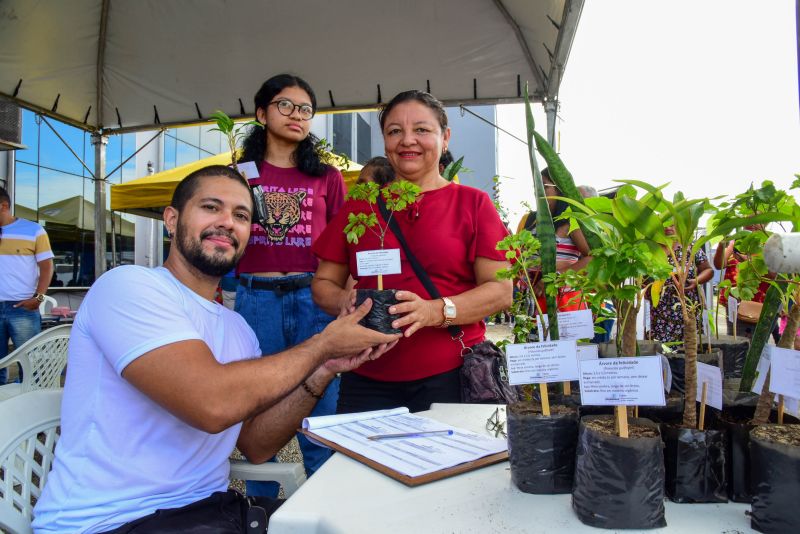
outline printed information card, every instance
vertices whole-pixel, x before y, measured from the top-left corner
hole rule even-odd
[[[577,354],[578,360],[585,360],[596,359],[599,357],[598,344],[578,344],[577,347]]]
[[[394,249],[385,249],[362,251],[356,253],[357,265],[357,275],[363,276],[401,274],[400,250],[396,248]]]
[[[659,356],[647,356],[643,357],[605,358],[579,361],[581,401],[583,405],[598,405],[665,406],[661,358]]]
[[[559,340],[565,340],[592,339],[594,336],[594,324],[591,310],[582,310],[567,312],[558,312],[557,316],[559,335]],[[544,318],[544,324],[546,328],[549,324],[549,318],[545,313]],[[544,338],[541,327],[539,327],[539,340]]]
[[[722,391],[723,387],[722,372],[719,367],[697,362],[697,373],[696,396],[697,402],[702,402],[702,393],[703,383],[707,383],[706,392],[706,404],[717,409],[722,410]]]
[[[506,345],[506,353],[510,385],[559,382],[575,380],[579,377],[576,343],[573,339],[564,341],[552,341],[535,343],[513,344]]]
[[[769,388],[771,392],[795,399],[800,398],[800,351],[775,347],[771,347],[771,366],[772,370]]]

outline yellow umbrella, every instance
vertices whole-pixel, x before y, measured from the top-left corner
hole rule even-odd
[[[164,207],[169,205],[175,188],[180,181],[193,171],[211,165],[229,165],[231,160],[230,152],[226,152],[145,177],[120,184],[112,185],[110,189],[111,205],[112,210],[124,211],[153,218],[160,218]],[[347,189],[355,182],[362,166],[343,157],[329,153],[325,159],[330,164],[341,170]]]

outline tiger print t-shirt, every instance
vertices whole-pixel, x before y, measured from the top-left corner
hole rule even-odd
[[[259,177],[249,180],[251,186],[260,185],[265,193],[265,205],[267,218],[266,231],[258,224],[252,224],[251,234],[246,250],[237,267],[237,273],[247,273],[277,271],[284,272],[314,272],[319,262],[312,252],[311,246],[344,203],[345,187],[341,173],[330,165],[322,176],[317,177],[304,174],[296,168],[280,168],[263,161],[259,167]]]

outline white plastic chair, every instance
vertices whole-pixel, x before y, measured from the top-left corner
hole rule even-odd
[[[261,464],[254,464],[250,463],[245,460],[237,460],[233,459],[229,461],[231,465],[230,476],[231,479],[262,481],[277,481],[284,488],[284,494],[286,498],[290,497],[306,480],[306,475],[303,465],[299,463],[277,463],[269,462]]]
[[[67,324],[55,327],[44,331],[29,340],[4,358],[0,360],[0,369],[18,363],[22,368],[22,379],[21,383],[8,384],[0,386],[0,401],[22,393],[37,389],[54,388],[61,388],[60,378],[67,361],[67,354],[71,325]]]
[[[40,303],[39,310],[40,315],[46,315],[53,307],[57,307],[58,303],[56,299],[48,295],[44,295],[44,300]]]
[[[60,434],[60,411],[62,390],[35,390],[0,402],[0,531],[15,534],[31,534],[32,508],[40,497],[53,462],[54,450]]]

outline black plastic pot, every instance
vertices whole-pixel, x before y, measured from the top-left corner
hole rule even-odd
[[[356,300],[356,307],[364,302],[368,297],[374,301],[369,312],[359,323],[363,326],[385,334],[399,334],[403,330],[391,327],[392,322],[400,317],[400,315],[390,314],[388,310],[389,306],[398,303],[395,290],[357,289]]]
[[[682,394],[678,396],[667,397],[665,406],[643,406],[639,407],[639,417],[651,420],[656,423],[671,424],[679,425],[682,420],[684,407],[684,398]]]
[[[523,492],[534,494],[560,494],[572,492],[578,429],[578,418],[576,413],[542,416],[539,406],[528,402],[519,402],[508,406],[507,415],[509,456],[512,482]]]
[[[752,487],[753,491],[751,525],[753,529],[770,534],[800,532],[800,484],[800,447],[765,441],[751,434],[750,447],[752,466]]]
[[[725,336],[721,335],[719,339],[713,338],[711,342],[712,349],[719,349],[722,351],[724,379],[741,378],[745,360],[750,344],[750,339],[737,336],[736,340],[731,336]]]
[[[664,480],[663,445],[660,435],[652,438],[624,438],[595,431],[586,427],[586,422],[606,416],[587,416],[580,422],[572,503],[573,509],[583,523],[591,526],[610,529],[636,529],[655,528],[667,526],[664,514]],[[658,426],[646,419],[630,419],[629,424],[645,425],[659,431]]]
[[[663,425],[661,430],[664,442],[665,488],[667,496],[674,502],[683,503],[714,503],[727,502],[727,496],[725,454],[725,432],[720,430],[702,430],[682,428],[670,425]]]
[[[685,354],[681,352],[666,355],[669,363],[672,374],[672,383],[671,392],[677,392],[685,395]],[[713,348],[711,353],[697,353],[697,361],[703,363],[722,368],[723,361],[722,358],[722,350]]]

